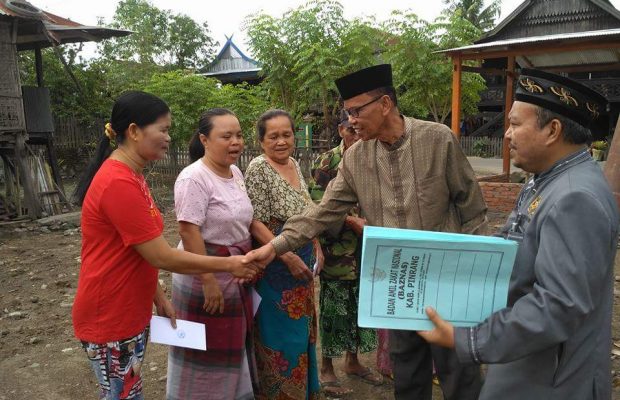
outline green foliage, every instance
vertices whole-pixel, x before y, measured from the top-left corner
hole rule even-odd
[[[376,63],[375,51],[379,48],[381,37],[371,21],[348,20],[344,17],[342,5],[334,0],[314,0],[277,18],[261,13],[247,18],[245,26],[249,39],[249,46],[253,54],[261,63],[265,79],[264,84],[273,103],[281,105],[298,117],[309,110],[322,112],[324,127],[331,127],[338,108],[338,94],[334,84],[335,79],[347,73]]]
[[[168,10],[161,10],[145,0],[126,0],[119,2],[112,22],[108,26],[115,28],[132,30],[134,34],[124,37],[107,40],[100,47],[100,52],[106,60],[132,60],[142,64],[154,64],[170,66],[174,69],[197,68],[204,67],[213,57],[216,43],[211,37],[209,28],[206,22],[200,25],[188,16],[181,14],[175,14]]]
[[[186,140],[194,132],[200,112],[212,107],[227,107],[238,114],[246,139],[251,140],[254,134],[254,122],[261,113],[272,107],[286,108],[298,121],[308,112],[322,116],[321,121],[314,121],[315,132],[335,132],[336,116],[341,107],[334,79],[359,69],[383,62],[392,62],[401,111],[405,114],[444,122],[450,113],[451,100],[452,66],[449,59],[436,51],[469,44],[480,36],[481,31],[468,21],[467,9],[454,8],[454,12],[430,23],[421,20],[411,13],[395,13],[391,19],[381,24],[372,19],[345,19],[342,5],[337,0],[314,0],[279,17],[274,17],[261,13],[248,17],[245,22],[251,53],[262,65],[264,80],[261,85],[221,85],[218,81],[191,74],[186,71],[205,66],[214,54],[214,43],[206,23],[200,25],[187,16],[159,9],[146,0],[122,0],[109,26],[132,30],[132,35],[102,42],[99,58],[87,61],[78,60],[79,46],[63,46],[59,52],[75,75],[79,88],[68,75],[58,57],[52,50],[44,50],[43,57],[46,87],[50,87],[54,114],[58,116],[76,116],[83,120],[99,117],[108,118],[113,101],[123,91],[132,89],[147,90],[161,97],[169,103],[173,111],[173,136],[176,141]],[[463,110],[465,115],[477,112],[478,93],[484,89],[484,82],[478,74],[464,73],[462,84]],[[34,54],[22,51],[20,58],[24,84],[34,84]]]
[[[113,101],[107,88],[106,81],[101,71],[96,68],[91,68],[88,63],[76,61],[79,47],[68,45],[58,49],[58,55],[51,49],[42,50],[43,73],[44,85],[50,89],[50,98],[53,115],[57,117],[73,116],[82,121],[86,121],[96,117],[101,117],[109,115]],[[21,51],[19,55],[19,60],[22,85],[37,86],[34,51]],[[71,78],[65,69],[58,56],[63,57],[76,78],[77,84]]]
[[[219,81],[182,71],[154,74],[144,90],[157,95],[167,102],[171,109],[173,117],[173,125],[170,133],[176,143],[186,143],[197,128],[199,116],[204,111],[210,108],[217,107],[229,108],[238,115],[246,142],[251,143],[254,139],[254,125],[261,113],[270,108],[270,104],[266,101],[266,97],[262,86],[238,85],[221,85]]]
[[[444,4],[447,4],[447,9],[443,12],[447,15],[453,14],[460,12],[463,17],[475,26],[483,31],[491,30],[495,24],[495,20],[500,16],[501,6],[501,0],[492,0],[488,6],[484,6],[485,0],[444,0]]]
[[[145,86],[144,90],[158,96],[169,104],[173,117],[172,122],[171,135],[174,141],[185,140],[190,138],[197,125],[197,119],[200,114],[208,105],[217,87],[214,81],[197,75],[191,74],[181,71],[175,71],[159,74],[154,74],[151,78],[149,83]]]
[[[101,80],[106,93],[110,98],[115,99],[123,92],[129,90],[142,90],[145,85],[150,82],[150,78],[153,74],[165,72],[167,68],[154,64],[145,64],[132,61],[114,60],[108,60],[104,58],[100,58],[91,61],[88,67],[97,73]]]
[[[249,38],[249,44],[255,58],[261,62],[262,66],[262,73],[265,78],[264,83],[268,91],[270,98],[275,102],[290,110],[294,99],[293,90],[290,86],[293,81],[294,77],[292,73],[292,62],[290,57],[293,52],[292,48],[281,36],[282,27],[277,19],[265,14],[257,14],[246,21],[246,27]]]
[[[384,24],[385,30],[396,38],[393,45],[389,46],[384,55],[393,66],[395,85],[398,89],[400,110],[405,114],[425,118],[430,115],[436,122],[444,123],[451,111],[452,83],[453,66],[449,58],[437,52],[443,50],[470,44],[480,35],[480,31],[457,13],[449,17],[441,17],[432,23],[419,19],[415,14],[394,12],[392,18]],[[484,79],[478,74],[467,73],[462,75],[462,107],[464,115],[476,114],[479,94],[485,87]]]
[[[179,14],[169,16],[168,41],[168,50],[170,58],[169,63],[177,68],[192,68],[196,69],[206,66],[213,59],[217,42],[211,37],[211,33],[207,22],[203,22],[201,26],[188,16]]]
[[[489,150],[491,143],[489,137],[481,137],[474,142],[472,151],[474,156],[481,157],[490,157],[493,155]]]
[[[134,33],[126,37],[116,38],[105,41],[100,49],[106,59],[118,59],[133,60],[143,63],[155,63],[164,51],[166,32],[168,22],[166,14],[146,1],[142,0],[126,0],[118,3],[112,22],[107,25],[113,28],[130,30]],[[104,21],[100,21],[103,26]]]
[[[246,82],[238,85],[225,84],[220,87],[216,98],[212,101],[213,107],[223,107],[228,108],[234,112],[239,119],[246,143],[248,144],[257,142],[255,126],[260,115],[269,109],[278,106],[269,102],[267,92],[263,85],[248,85]]]
[[[430,23],[419,19],[415,14],[395,12],[390,20],[380,25],[371,19],[350,21],[344,18],[342,6],[336,0],[314,0],[277,18],[262,14],[249,17],[246,22],[250,48],[254,55],[262,64],[266,87],[273,102],[279,103],[299,117],[307,111],[321,112],[323,116],[323,127],[333,127],[336,113],[339,108],[337,92],[333,80],[355,70],[385,61],[393,65],[395,84],[398,91],[400,108],[405,114],[425,118],[431,116],[436,122],[445,122],[451,110],[452,64],[446,56],[435,52],[450,48],[470,44],[481,35],[481,31],[461,16],[459,11]],[[467,115],[477,112],[480,91],[485,90],[484,80],[477,74],[463,74],[462,83],[463,114]]]
[[[80,47],[75,45],[65,45],[57,48],[58,54],[51,49],[42,50],[44,77],[44,85],[50,89],[53,114],[57,117],[72,116],[84,121],[99,117],[108,118],[114,101],[122,92],[129,90],[141,90],[150,83],[153,75],[172,70],[195,68],[205,65],[212,57],[215,43],[211,37],[206,23],[200,25],[187,16],[158,9],[145,0],[127,0],[119,3],[116,13],[110,26],[135,31],[130,37],[112,39],[103,42],[99,47],[100,57],[85,62],[79,58]],[[33,51],[19,52],[22,82],[27,85],[36,85],[35,59]],[[59,56],[63,58],[76,78],[77,84],[73,80],[60,61]]]

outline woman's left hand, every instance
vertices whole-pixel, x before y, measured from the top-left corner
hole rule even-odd
[[[176,312],[173,305],[168,299],[169,298],[165,297],[159,297],[155,302],[156,311],[158,316],[170,318],[171,326],[176,330]]]
[[[324,254],[321,247],[320,243],[318,239],[314,239],[314,244],[316,252],[316,260],[315,267],[313,273],[314,276],[318,276],[322,270],[325,261]]]

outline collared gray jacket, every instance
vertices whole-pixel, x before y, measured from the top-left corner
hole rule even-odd
[[[614,274],[613,269],[618,239],[619,216],[617,206],[600,168],[584,150],[576,153],[557,163],[548,171],[532,179],[522,190],[517,207],[512,212],[500,234],[520,241],[509,289],[508,305],[474,328],[455,328],[455,345],[460,362],[491,364],[479,399],[524,400],[594,400],[611,398],[611,371],[610,356]]]

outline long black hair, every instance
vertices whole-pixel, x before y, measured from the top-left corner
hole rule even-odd
[[[168,114],[170,110],[167,104],[155,95],[139,91],[126,91],[115,102],[113,108],[110,122],[112,130],[116,133],[115,140],[117,145],[123,143],[126,138],[125,135],[127,129],[132,123],[142,128],[153,123],[159,118]],[[94,156],[90,161],[86,170],[80,179],[72,198],[81,206],[88,189],[96,173],[104,162],[110,155],[112,151],[110,138],[106,135],[102,134]]]
[[[198,129],[191,138],[189,144],[189,151],[190,161],[194,162],[203,157],[205,153],[204,147],[200,140],[200,133],[208,137],[213,128],[213,121],[215,117],[229,115],[236,116],[231,110],[224,108],[212,108],[202,113],[198,123]]]

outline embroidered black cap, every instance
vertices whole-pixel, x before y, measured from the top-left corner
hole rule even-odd
[[[342,98],[346,100],[367,92],[380,88],[393,86],[392,75],[392,68],[390,64],[380,64],[354,72],[350,74],[335,80],[335,83]]]
[[[515,100],[534,104],[559,114],[570,119],[591,130],[594,137],[606,136],[608,127],[607,104],[606,98],[594,90],[574,80],[556,74],[534,69],[522,69],[518,79],[515,94]]]

